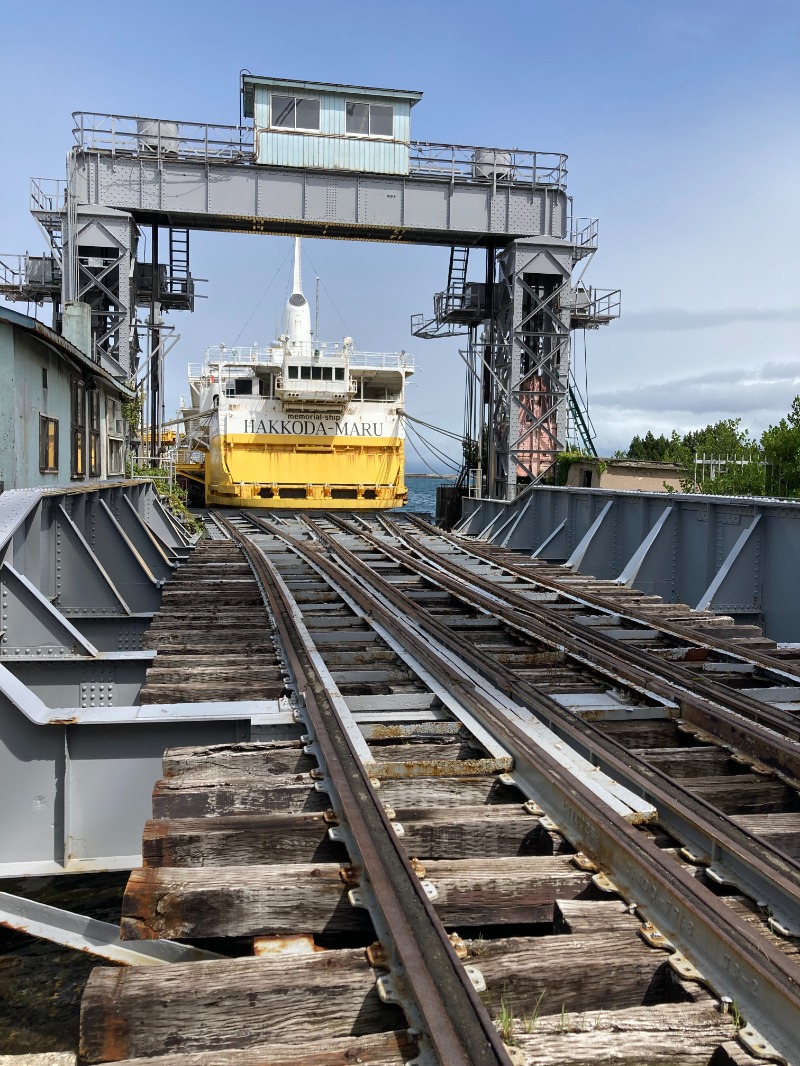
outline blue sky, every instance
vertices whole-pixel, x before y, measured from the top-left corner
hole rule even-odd
[[[587,336],[589,399],[601,454],[626,445],[635,432],[683,430],[737,415],[756,433],[782,416],[799,391],[800,105],[800,4],[787,0],[682,2],[637,0],[483,3],[275,3],[179,4],[142,1],[133,7],[86,2],[69,14],[62,4],[44,0],[28,8],[5,9],[0,172],[0,252],[42,251],[42,242],[27,209],[29,176],[62,177],[71,135],[71,111],[80,110],[235,124],[238,120],[238,71],[422,90],[425,96],[412,112],[412,137],[425,140],[567,152],[576,214],[600,218],[600,246],[585,281],[623,290],[623,319]],[[334,340],[350,332],[363,350],[412,350],[419,366],[406,400],[410,414],[453,430],[462,428],[463,372],[456,341],[419,341],[409,336],[409,315],[430,309],[432,294],[446,283],[447,250],[306,240],[308,291],[321,275],[320,333]],[[288,281],[288,264],[265,296],[264,292],[290,247],[287,238],[193,233],[193,274],[209,279],[195,315],[171,314],[182,340],[168,359],[167,407],[175,410],[188,362],[197,362],[207,344],[270,342]],[[583,341],[576,371],[583,381]]]

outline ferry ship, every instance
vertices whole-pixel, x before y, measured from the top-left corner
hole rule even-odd
[[[268,348],[227,348],[223,345],[206,350],[204,364],[189,366],[190,405],[182,410],[186,432],[183,455],[187,447],[196,461],[179,462],[179,471],[192,481],[203,485],[206,505],[280,509],[310,508],[368,510],[398,507],[407,501],[407,489],[404,483],[404,401],[406,380],[413,372],[413,358],[405,353],[372,353],[357,351],[350,336],[340,343],[320,344],[312,335],[310,307],[302,289],[300,238],[295,240],[292,292],[286,306],[284,334]]]

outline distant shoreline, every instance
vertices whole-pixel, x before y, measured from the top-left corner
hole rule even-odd
[[[406,473],[406,478],[409,479],[413,478],[426,479],[442,480],[455,481],[457,476],[453,475],[425,473],[420,474],[412,473]]]

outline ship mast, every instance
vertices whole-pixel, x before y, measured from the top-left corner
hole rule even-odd
[[[301,238],[295,238],[293,281],[293,290],[287,305],[287,324],[288,346],[293,353],[310,352],[312,343],[310,309],[309,305],[302,291],[301,246]]]

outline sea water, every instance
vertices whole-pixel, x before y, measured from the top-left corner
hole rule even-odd
[[[421,476],[406,474],[405,478],[408,489],[408,501],[404,509],[416,512],[428,512],[434,518],[436,509],[436,491],[438,486],[453,484],[453,479]]]

